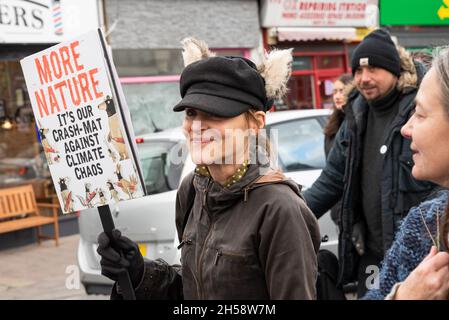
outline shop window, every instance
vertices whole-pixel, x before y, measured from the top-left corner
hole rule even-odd
[[[306,70],[311,70],[312,68],[312,58],[310,57],[306,57],[294,56],[293,59],[292,65],[292,69],[293,71]]]
[[[32,110],[23,75],[20,65],[18,61],[1,61],[0,66],[0,159],[7,158],[29,158],[36,154],[36,148],[34,144],[38,144],[35,124]]]
[[[341,56],[318,56],[317,59],[317,68],[320,69],[332,69],[343,68],[343,57]]]
[[[288,85],[289,91],[286,98],[286,102],[284,107],[277,107],[277,110],[288,109],[310,109],[314,108],[314,80],[313,76],[309,75],[304,75],[300,76],[293,76],[289,81]]]
[[[19,184],[31,183],[35,189],[36,197],[41,198],[46,197],[51,189],[53,188],[49,187],[51,183],[49,170],[43,150],[39,141],[34,118],[21,67],[19,61],[0,61],[0,187],[7,187]]]
[[[320,95],[321,101],[321,108],[329,108],[329,109],[333,107],[333,82],[337,79],[335,78],[328,78],[324,79],[320,79],[319,84]]]

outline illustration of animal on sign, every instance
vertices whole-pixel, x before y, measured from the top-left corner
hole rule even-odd
[[[118,191],[116,190],[112,181],[110,180],[107,181],[107,186],[111,195],[111,199],[114,199],[115,203],[116,202],[122,201],[122,200],[119,195]]]
[[[107,138],[108,142],[112,142],[111,143],[117,151],[120,156],[120,160],[130,159],[129,158],[128,152],[126,147],[123,135],[120,128],[120,119],[114,104],[113,100],[110,96],[106,96],[105,101],[98,105],[98,109],[103,110],[107,112],[109,126],[109,132]]]
[[[59,177],[58,182],[63,200],[64,206],[64,212],[72,212],[73,210],[73,203],[74,201],[72,197],[72,193],[73,192],[68,189],[69,178],[67,177],[63,177],[65,178],[60,178]]]
[[[114,163],[118,162],[118,157],[119,157],[117,152],[112,148],[110,144],[107,140],[108,139],[104,139],[105,145],[106,145],[109,157],[111,158]]]
[[[59,153],[56,149],[51,146],[46,136],[49,130],[50,129],[44,128],[43,128],[40,122],[38,122],[39,126],[38,130],[41,138],[41,140],[46,158],[49,165],[51,165],[55,162],[59,162],[60,156],[59,158]]]
[[[104,192],[101,188],[99,188],[95,189],[97,190],[99,197],[100,201],[99,204],[101,205],[105,205],[107,202]]]
[[[121,190],[129,196],[129,199],[132,199],[135,192],[136,191],[138,182],[136,174],[131,174],[128,179],[126,179],[122,177],[120,169],[121,169],[120,163],[116,164],[116,169],[115,173],[117,176],[118,181],[116,184]]]
[[[85,198],[81,196],[77,195],[77,197],[81,203],[84,207],[93,208],[93,201],[97,194],[97,193],[94,189],[94,191],[89,190],[91,189],[91,184],[89,183],[85,183]]]

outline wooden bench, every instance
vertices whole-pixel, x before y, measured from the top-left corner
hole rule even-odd
[[[59,245],[58,204],[44,203],[36,203],[35,194],[32,185],[26,185],[11,188],[0,189],[0,234],[30,228],[37,228],[37,239],[39,244],[41,243],[41,239],[54,239],[57,247]],[[48,224],[54,224],[54,236],[43,235],[41,227]],[[52,209],[52,216],[46,216],[41,214],[39,208],[47,208]]]

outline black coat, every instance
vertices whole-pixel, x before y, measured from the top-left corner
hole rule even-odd
[[[339,283],[344,284],[355,279],[359,257],[352,241],[354,225],[363,225],[363,219],[360,189],[363,138],[366,125],[368,110],[367,102],[356,90],[349,97],[346,109],[346,117],[335,139],[334,144],[327,159],[327,163],[320,176],[315,182],[304,194],[307,203],[318,219],[341,198],[341,214],[339,244]],[[410,146],[411,141],[401,136],[400,130],[410,117],[415,106],[414,101],[417,92],[417,88],[407,87],[400,93],[398,113],[387,130],[388,134],[384,145],[388,148],[384,154],[381,184],[382,231],[384,247],[384,253],[391,245],[395,234],[402,220],[407,214],[410,208],[416,205],[434,189],[435,185],[429,182],[415,180],[411,174],[413,164]],[[419,79],[423,78],[424,70],[417,64]]]

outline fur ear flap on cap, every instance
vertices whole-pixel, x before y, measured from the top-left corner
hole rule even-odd
[[[287,49],[283,50],[274,50],[267,54],[266,52],[262,58],[262,62],[258,66],[258,71],[264,79],[267,98],[272,99],[280,98],[287,93],[287,83],[291,74],[293,57],[292,56],[292,49]]]
[[[192,37],[187,37],[182,40],[181,43],[183,47],[183,51],[182,54],[185,67],[192,63],[206,58],[213,57],[217,54],[210,51],[207,44],[203,41]]]

